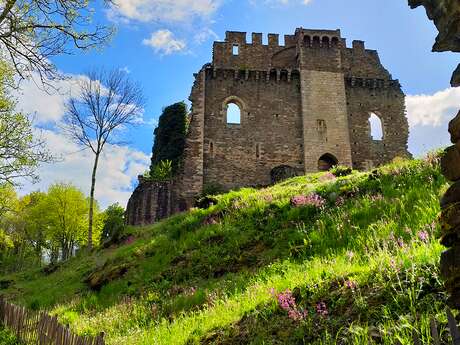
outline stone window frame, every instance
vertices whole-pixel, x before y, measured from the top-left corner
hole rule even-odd
[[[244,125],[245,119],[245,115],[248,111],[248,109],[245,103],[242,99],[237,96],[229,96],[223,101],[222,106],[221,115],[226,126],[230,128],[239,128]],[[233,103],[237,105],[239,107],[240,111],[240,123],[228,123],[227,118],[227,109],[228,105]]]
[[[375,110],[368,111],[367,123],[368,125],[368,135],[371,141],[379,143],[383,143],[386,139],[386,122],[384,117],[380,111],[376,110]],[[382,134],[382,138],[380,139],[374,139],[372,136],[372,128],[370,120],[373,113],[379,119],[381,123]]]
[[[232,56],[239,56],[240,54],[240,45],[236,43],[235,43],[233,44],[232,45],[232,50],[231,52]]]

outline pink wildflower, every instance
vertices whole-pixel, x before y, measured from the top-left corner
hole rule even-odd
[[[316,311],[318,315],[322,317],[326,317],[328,314],[328,312],[326,304],[323,302],[318,302],[316,306]]]
[[[336,179],[336,177],[333,173],[329,172],[326,173],[319,178],[319,181],[322,182],[328,181]]]
[[[424,230],[417,233],[418,237],[422,242],[427,243],[429,240],[429,235],[427,231]]]
[[[321,208],[325,206],[326,202],[326,200],[317,194],[313,193],[308,195],[307,196],[303,195],[296,196],[291,199],[291,204],[296,207],[306,206],[309,205],[314,206],[318,208]]]
[[[354,290],[357,288],[357,283],[351,280],[347,280],[344,285],[349,289]]]
[[[277,299],[279,307],[288,313],[289,318],[294,321],[299,321],[305,319],[307,316],[307,312],[302,310],[297,307],[295,299],[290,290],[288,288],[285,292],[277,294],[278,295],[274,294],[274,289],[270,289],[270,291]]]

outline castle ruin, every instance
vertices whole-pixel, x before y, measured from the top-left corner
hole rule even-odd
[[[250,43],[245,32],[227,32],[225,42],[214,42],[212,63],[206,64],[196,75],[190,98],[192,105],[190,124],[181,171],[172,182],[159,183],[140,180],[139,185],[128,203],[127,222],[133,225],[145,225],[193,206],[196,198],[207,186],[216,185],[226,190],[247,186],[265,186],[277,181],[279,177],[286,177],[324,170],[338,164],[366,170],[388,162],[398,156],[408,157],[408,124],[405,114],[405,97],[400,85],[382,65],[376,51],[366,49],[363,41],[354,41],[349,49],[339,30],[311,30],[298,28],[293,35],[284,35],[284,44],[280,44],[278,34],[269,34],[265,45],[261,34],[254,32]],[[372,138],[370,118],[381,126],[382,137]]]

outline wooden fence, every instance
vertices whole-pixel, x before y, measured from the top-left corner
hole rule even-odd
[[[103,333],[96,337],[82,337],[71,333],[68,327],[59,324],[56,317],[52,317],[42,312],[34,312],[10,303],[5,300],[0,298],[0,324],[14,333],[19,340],[26,344],[53,345],[105,345]]]

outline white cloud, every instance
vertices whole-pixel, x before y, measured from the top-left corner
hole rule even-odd
[[[218,40],[219,38],[217,34],[212,30],[208,28],[204,28],[196,34],[195,33],[194,40],[197,44],[201,44],[205,42],[210,39]]]
[[[117,201],[125,207],[133,189],[132,185],[138,175],[148,169],[150,158],[144,153],[126,146],[107,145],[101,157],[97,173],[95,197],[103,208]],[[55,163],[42,165],[39,170],[40,182],[36,184],[25,184],[20,193],[24,194],[38,189],[45,190],[52,184],[56,182],[69,182],[80,188],[85,194],[89,195],[92,167],[94,156],[90,150],[81,151],[81,148],[62,134],[52,130],[43,130],[43,136],[54,156],[63,158]]]
[[[221,4],[221,0],[116,0],[114,5],[109,12],[109,18],[113,18],[117,15],[128,20],[134,20],[144,22],[186,22],[191,20],[196,17],[201,18],[206,18],[213,14]]]
[[[46,91],[38,87],[32,79],[24,81],[21,85],[21,89],[17,95],[18,101],[18,110],[28,114],[35,114],[36,116],[35,120],[39,123],[55,122],[60,120],[63,116],[65,111],[65,103],[69,98],[73,89],[75,89],[79,81],[86,77],[79,75],[69,75],[66,79],[62,80],[52,81],[53,88],[48,88]]]
[[[159,53],[163,55],[169,55],[173,53],[180,52],[185,50],[187,45],[186,45],[185,41],[181,40],[175,38],[174,34],[170,30],[163,29],[152,33],[150,39],[144,39],[142,42],[144,45],[152,47],[155,51],[155,52]]]
[[[449,88],[445,90],[437,92],[432,95],[410,95],[406,97],[406,104],[409,122],[412,127],[417,125],[439,127],[449,118],[456,109],[460,108],[460,88]]]
[[[430,150],[450,145],[450,137],[448,133],[448,123],[457,113],[460,108],[460,88],[450,88],[435,93],[432,95],[407,95],[406,100],[407,115],[409,121],[410,129],[409,148],[411,152],[418,156],[423,154]]]
[[[90,150],[82,151],[80,146],[70,140],[58,129],[65,110],[64,106],[71,94],[77,93],[76,82],[86,77],[79,75],[68,75],[66,80],[54,82],[54,86],[59,88],[59,92],[47,93],[41,90],[32,81],[21,84],[22,91],[18,96],[18,110],[35,114],[36,124],[46,128],[41,130],[42,136],[53,155],[60,159],[55,163],[42,165],[38,171],[41,181],[37,184],[32,184],[25,182],[21,192],[24,194],[38,189],[45,190],[53,183],[62,181],[73,183],[89,196],[90,180],[94,156]],[[127,146],[115,145],[106,145],[101,158],[97,174],[96,191],[96,198],[103,208],[116,201],[125,206],[131,193],[138,174],[142,174],[149,167],[149,157],[145,153]],[[137,123],[152,125],[152,120],[145,120],[141,117]]]

